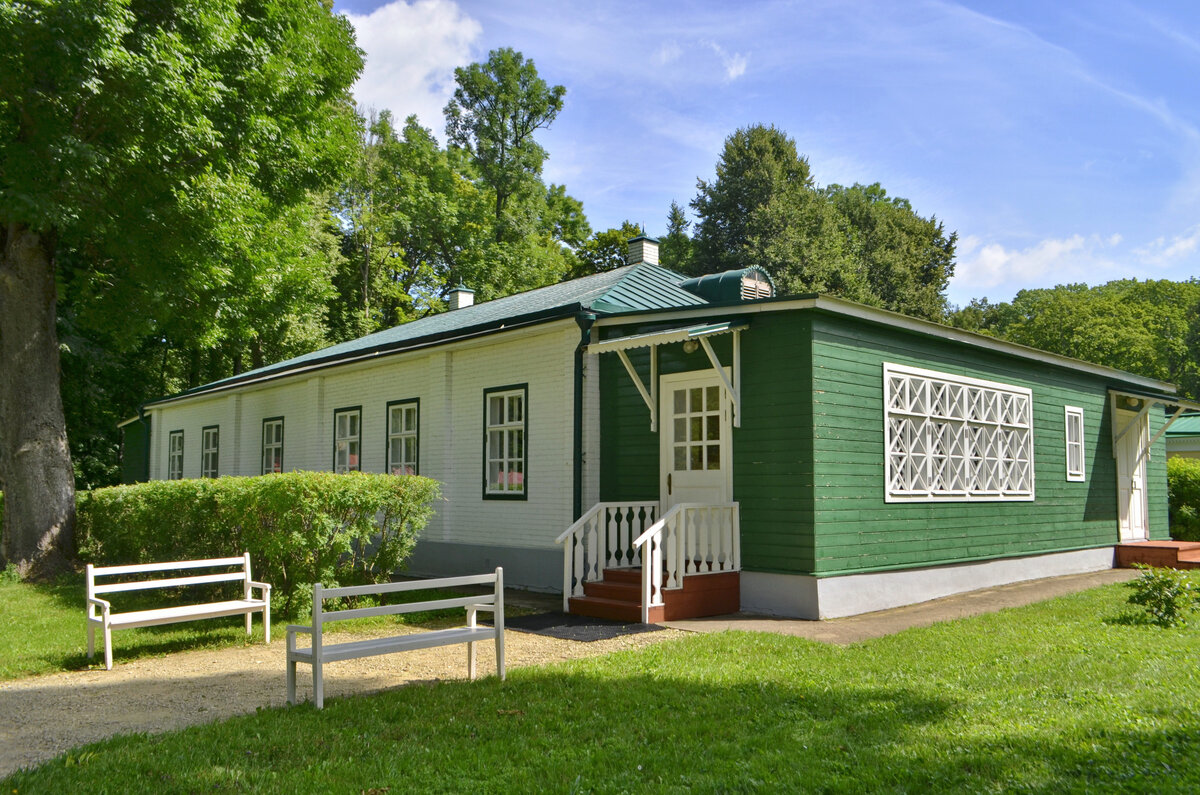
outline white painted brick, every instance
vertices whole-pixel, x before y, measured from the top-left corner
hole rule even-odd
[[[386,456],[386,403],[415,397],[420,400],[419,464],[421,473],[443,482],[443,499],[426,532],[427,537],[450,542],[555,549],[553,539],[571,523],[573,506],[573,356],[579,333],[572,321],[561,321],[531,329],[498,334],[481,341],[441,346],[429,350],[388,357],[377,363],[345,365],[274,383],[153,408],[152,478],[165,478],[167,436],[172,429],[185,432],[185,477],[199,477],[201,427],[220,425],[220,474],[260,475],[262,423],[268,417],[284,416],[284,469],[288,470],[332,470],[333,412],[340,407],[362,406],[361,450],[363,471],[384,472]],[[519,383],[528,384],[528,500],[483,500],[484,389]],[[588,428],[589,448],[598,456],[597,428]],[[597,472],[598,459],[587,467],[590,476]],[[587,402],[594,409],[597,395]]]

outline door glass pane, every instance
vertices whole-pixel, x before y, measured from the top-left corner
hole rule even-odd
[[[708,440],[720,440],[720,418],[716,415],[709,415],[706,420],[707,428],[707,434],[705,438]]]
[[[703,470],[703,448],[699,445],[693,445],[688,447],[690,452],[689,459],[689,470]]]
[[[689,422],[690,428],[689,440],[696,441],[703,439],[702,425],[703,421],[703,417],[692,417]]]
[[[674,441],[679,442],[687,441],[687,423],[685,418],[678,418],[674,420]]]
[[[689,390],[689,410],[692,412],[698,412],[703,411],[703,390],[700,388],[694,388]]]
[[[718,470],[721,468],[720,459],[720,445],[707,445],[707,468],[710,470]]]
[[[687,467],[687,459],[686,446],[676,446],[674,449],[674,464],[673,469],[676,471],[686,471]]]
[[[674,409],[674,413],[681,414],[686,411],[686,394],[685,390],[674,390],[673,397]]]
[[[717,386],[709,386],[706,390],[706,405],[708,411],[716,411],[718,408],[718,399],[719,391]]]

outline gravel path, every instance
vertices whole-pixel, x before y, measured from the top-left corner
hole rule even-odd
[[[71,748],[115,735],[136,732],[164,732],[285,704],[285,642],[279,637],[272,644],[180,653],[162,657],[116,663],[112,671],[96,668],[0,682],[0,777],[59,755]],[[466,678],[466,646],[461,644],[328,664],[325,677],[325,699],[372,692],[420,681]],[[605,654],[621,649],[636,648],[686,634],[676,630],[643,633],[588,643],[564,640],[509,630],[505,636],[507,666],[513,668]],[[494,645],[481,642],[478,669],[481,676],[495,673]],[[298,666],[298,701],[311,698],[311,678],[307,665]],[[330,642],[337,642],[337,633],[327,633]]]

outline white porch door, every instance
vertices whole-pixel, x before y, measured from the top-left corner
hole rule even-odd
[[[1119,532],[1121,541],[1141,541],[1148,539],[1148,528],[1146,482],[1147,459],[1143,458],[1134,466],[1147,444],[1149,432],[1147,415],[1138,416],[1137,412],[1116,410],[1114,418],[1118,432],[1136,419],[1136,424],[1118,441],[1116,453],[1118,488]]]
[[[732,498],[731,414],[729,401],[716,373],[712,371],[661,376],[660,397],[660,496],[662,515],[677,503],[694,503],[717,504],[730,502]]]

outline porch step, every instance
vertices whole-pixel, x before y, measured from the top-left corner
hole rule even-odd
[[[572,597],[569,601],[571,614],[581,615],[631,623],[641,623],[641,612],[640,601],[635,602],[598,596],[584,596],[582,597]],[[657,606],[650,608],[649,623],[658,623],[665,620],[664,606]]]
[[[1120,544],[1116,548],[1116,558],[1115,565],[1120,568],[1130,568],[1139,563],[1157,567],[1184,569],[1200,569],[1200,542],[1162,541],[1145,541]]]
[[[649,614],[650,623],[733,613],[740,609],[740,576],[738,571],[686,576],[682,588],[664,591],[664,605],[652,607]],[[641,568],[604,569],[603,581],[584,583],[585,596],[572,597],[569,602],[570,613],[629,622],[641,622]]]

